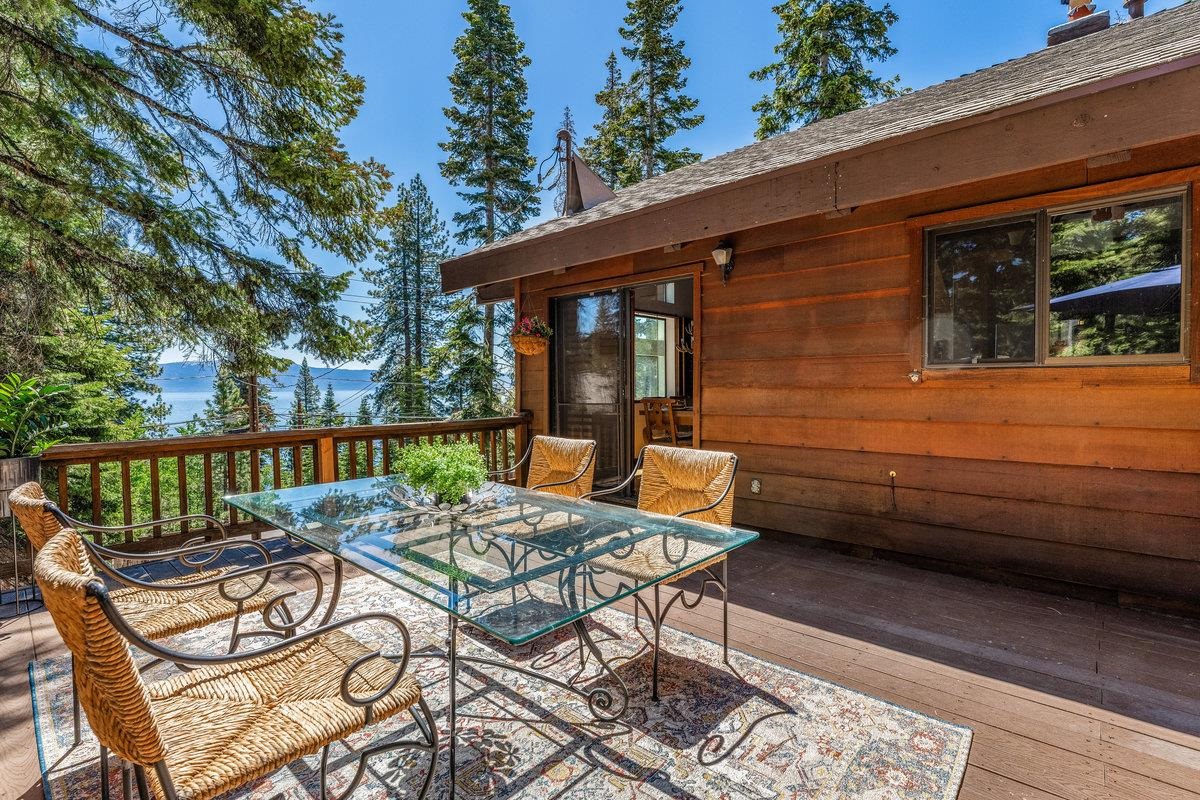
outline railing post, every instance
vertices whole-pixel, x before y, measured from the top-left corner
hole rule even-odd
[[[526,410],[522,410],[519,415],[523,418],[514,428],[514,460],[520,460],[526,452],[530,438],[530,430],[532,413]],[[518,469],[515,475],[515,481],[518,486],[526,486],[526,465],[522,464]]]
[[[315,474],[315,483],[331,483],[336,481],[337,454],[333,436],[327,434],[318,438],[314,450],[316,455]]]

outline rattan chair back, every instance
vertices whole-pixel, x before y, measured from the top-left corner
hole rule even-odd
[[[527,483],[527,487],[570,497],[579,497],[591,491],[594,477],[596,444],[593,440],[565,438],[539,435],[532,438]]]
[[[126,640],[106,616],[94,591],[104,585],[94,572],[82,539],[76,531],[68,528],[59,532],[43,545],[34,561],[34,575],[57,630],[73,656],[74,677],[80,702],[99,741],[119,757],[136,764],[151,765],[164,758],[165,749],[145,685],[135,665]]]
[[[713,508],[694,514],[687,514],[688,518],[728,526],[732,525],[734,495],[733,486],[737,460],[733,453],[648,445],[643,449],[641,482],[638,495],[638,509],[669,515],[675,515],[704,508],[716,504]]]
[[[40,484],[34,481],[30,481],[16,488],[9,496],[9,502],[15,516],[30,542],[35,552],[39,551],[51,538],[64,528],[58,519],[50,512],[48,506],[49,502]]]

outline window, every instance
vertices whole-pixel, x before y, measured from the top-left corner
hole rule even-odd
[[[928,359],[930,364],[968,364],[1014,362],[1032,362],[1035,353],[1036,243],[1036,219],[1025,219],[983,227],[934,234],[932,244],[932,270],[928,286],[929,308],[929,336]]]
[[[636,314],[634,318],[634,398],[668,396],[673,385],[674,352],[673,343],[668,340],[669,320],[664,317]]]
[[[1111,200],[1086,206],[1044,210],[1033,215],[933,230],[927,234],[926,360],[927,366],[1067,364],[1166,360],[1183,357],[1184,305],[1188,197],[1183,191],[1165,195]]]

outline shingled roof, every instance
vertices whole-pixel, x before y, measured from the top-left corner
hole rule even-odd
[[[1169,71],[1162,67],[1200,56],[1200,2],[1193,2],[948,81],[885,102],[810,125],[647,180],[617,192],[615,198],[574,216],[554,218],[448,261],[446,265],[463,265],[477,258],[587,228],[625,216],[636,215],[677,200],[730,185],[770,177],[785,171],[860,150],[876,148],[894,139],[909,137],[975,119],[986,119],[1049,97],[1098,90],[1124,76]]]

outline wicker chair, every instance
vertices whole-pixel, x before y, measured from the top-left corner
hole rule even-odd
[[[437,750],[436,726],[415,679],[406,672],[410,647],[408,631],[400,620],[387,614],[366,614],[344,619],[252,651],[222,655],[193,655],[171,650],[142,637],[121,612],[92,566],[88,543],[75,531],[67,528],[45,543],[35,559],[34,573],[56,627],[73,656],[74,675],[88,719],[102,746],[133,767],[142,800],[150,800],[150,788],[167,800],[206,800],[270,773],[301,756],[321,752],[321,797],[325,799],[329,746],[368,725],[407,710],[414,719],[421,738],[376,744],[360,751],[357,771],[343,798],[352,793],[363,777],[369,755],[406,748],[426,751],[431,759],[421,796],[428,792]],[[345,627],[369,621],[388,623],[397,631],[404,652],[385,656],[344,632]],[[147,685],[130,655],[129,644],[192,670]],[[108,787],[107,753],[102,762],[102,786]]]
[[[734,482],[738,464],[737,456],[731,453],[648,445],[641,452],[632,474],[621,485],[586,495],[585,499],[622,491],[641,475],[637,506],[640,510],[679,517],[686,517],[727,527],[732,525]],[[709,585],[719,588],[723,602],[723,658],[728,664],[728,560],[723,553],[683,571],[677,573],[653,585],[653,610],[640,595],[635,595],[635,625],[641,632],[638,608],[645,609],[652,623],[653,639],[646,639],[653,647],[652,698],[657,700],[660,629],[667,615],[676,602],[690,610],[700,603]],[[673,543],[669,537],[656,538],[590,561],[593,567],[644,584],[655,579],[696,556],[695,552],[688,553],[686,543]],[[672,584],[696,572],[704,572],[704,580],[696,599],[689,601],[680,588],[664,604],[660,596],[660,584]],[[714,570],[720,564],[720,575]]]
[[[643,429],[643,437],[646,444],[669,444],[673,446],[692,446],[693,431],[691,427],[679,425],[676,414],[679,401],[671,398],[659,397],[644,397],[641,401],[646,424]]]
[[[240,640],[251,634],[239,630],[242,614],[261,611],[270,631],[289,634],[298,623],[283,603],[286,597],[269,582],[271,573],[294,568],[316,576],[320,587],[320,576],[306,563],[291,561],[273,561],[263,544],[245,539],[226,539],[223,524],[212,516],[197,514],[128,526],[106,527],[87,524],[69,517],[47,498],[38,482],[29,482],[15,489],[8,498],[12,508],[36,553],[64,528],[118,532],[188,520],[201,520],[217,530],[221,538],[211,543],[190,543],[178,549],[141,554],[124,553],[94,544],[88,545],[101,571],[120,587],[109,595],[125,619],[129,620],[142,636],[151,639],[165,638],[233,618],[229,652],[235,650]],[[119,558],[137,563],[177,558],[183,567],[194,570],[192,574],[156,582],[137,580],[109,566],[108,560]],[[263,563],[252,573],[233,576],[234,567],[207,569],[225,550],[244,549],[256,552]],[[80,743],[79,705],[75,702],[75,743]],[[303,618],[311,617],[316,605]],[[273,612],[279,621],[271,622]]]
[[[514,477],[521,466],[528,462],[527,487],[533,490],[553,493],[570,497],[579,497],[591,491],[594,477],[596,442],[591,440],[573,439],[539,435],[533,437],[526,452],[520,460],[510,468],[490,473],[492,480]]]
[[[36,552],[51,538],[64,528],[113,533],[170,524],[186,520],[200,520],[217,530],[220,539],[212,542],[194,541],[180,548],[146,553],[127,553],[92,544],[92,552],[101,557],[102,570],[124,588],[113,592],[112,597],[124,616],[132,621],[143,636],[154,639],[171,636],[266,608],[280,593],[260,576],[251,581],[242,580],[237,588],[238,602],[227,596],[233,584],[213,581],[228,575],[235,567],[207,568],[227,550],[242,549],[254,551],[265,565],[272,563],[269,552],[261,543],[246,539],[227,539],[223,524],[212,516],[196,514],[124,526],[97,526],[69,517],[47,498],[38,482],[29,482],[17,488],[9,497],[11,507]],[[140,581],[106,566],[108,560],[119,559],[136,563],[172,560],[177,558],[183,567],[195,571],[191,574],[156,582]],[[236,624],[231,648],[236,646]]]

